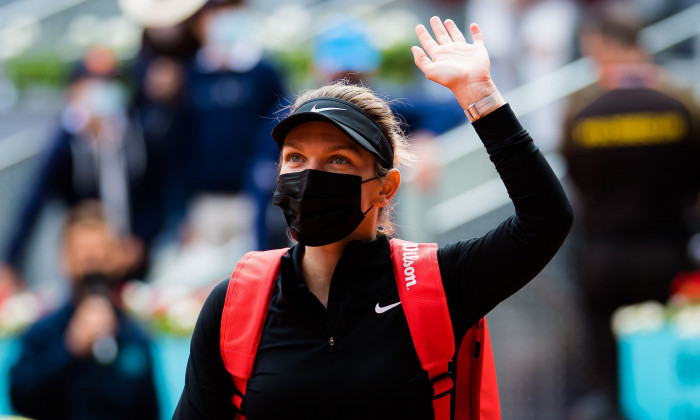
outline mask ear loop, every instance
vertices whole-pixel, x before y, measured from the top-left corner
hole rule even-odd
[[[375,175],[374,177],[360,182],[363,184],[379,178],[380,177]],[[371,204],[367,211],[363,212],[363,218],[374,206],[375,205]]]
[[[376,176],[375,177],[362,181],[361,180],[361,184],[363,184],[379,178],[380,177]]]
[[[375,177],[362,181],[361,180],[361,184],[363,184],[379,178],[379,176],[375,176]],[[374,207],[373,204],[371,204],[367,211],[363,212],[363,219],[369,211]]]

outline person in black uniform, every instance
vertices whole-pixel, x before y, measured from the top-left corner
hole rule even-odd
[[[615,410],[618,384],[615,341],[610,326],[610,318],[617,307],[653,300],[664,303],[668,300],[671,281],[680,271],[690,268],[685,246],[692,232],[688,224],[688,209],[696,202],[700,185],[700,111],[690,91],[673,82],[659,67],[652,63],[637,41],[640,26],[625,16],[592,16],[583,24],[581,32],[582,51],[593,59],[598,67],[598,82],[572,96],[565,121],[563,151],[575,189],[574,202],[580,229],[575,229],[576,247],[574,265],[584,313],[590,325],[589,343],[591,390],[587,391],[600,411]]]
[[[370,89],[340,82],[306,92],[297,99],[290,116],[280,122],[271,134],[281,148],[280,171],[273,201],[284,211],[290,231],[297,242],[281,259],[280,274],[270,304],[255,363],[242,407],[248,419],[293,418],[433,418],[432,389],[427,373],[421,369],[401,305],[380,314],[373,308],[400,302],[389,253],[390,217],[388,209],[402,178],[396,165],[406,157],[406,141],[387,103],[376,97]],[[423,48],[412,47],[415,62],[428,78],[451,89],[464,109],[468,109],[477,130],[508,189],[517,210],[515,215],[481,238],[456,242],[438,249],[438,261],[455,333],[458,341],[471,325],[534,277],[556,253],[572,225],[572,211],[559,182],[492,82],[488,57],[478,25],[471,24],[472,43],[468,43],[453,21],[430,20],[436,41],[422,24],[415,28]],[[235,391],[220,354],[219,343],[222,315],[228,280],[214,288],[202,310],[193,335],[184,389],[173,419],[231,419],[236,413],[230,398]],[[356,131],[336,122],[353,120]],[[329,217],[309,218],[309,210]]]

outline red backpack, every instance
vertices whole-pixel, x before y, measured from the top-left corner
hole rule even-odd
[[[436,420],[501,420],[495,366],[485,317],[469,329],[463,339],[456,357],[456,375],[449,372],[448,365],[455,355],[455,340],[438,266],[436,244],[418,244],[396,239],[390,241],[392,263],[402,305],[422,368],[428,372],[434,390],[433,403]],[[247,253],[236,265],[229,283],[221,323],[220,346],[222,358],[227,371],[232,375],[235,387],[239,392],[232,395],[232,401],[239,412],[248,380],[252,375],[254,362],[278,271],[281,258],[288,249],[278,250]]]

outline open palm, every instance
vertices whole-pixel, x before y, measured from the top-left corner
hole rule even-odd
[[[484,45],[480,28],[475,23],[470,26],[473,43],[468,43],[461,32],[453,21],[446,20],[444,26],[438,17],[434,17],[429,20],[435,36],[435,40],[423,25],[417,25],[416,32],[422,48],[416,46],[412,47],[415,63],[428,79],[447,87],[454,92],[460,102],[465,106],[490,94],[496,90],[490,76],[490,63],[487,51]]]

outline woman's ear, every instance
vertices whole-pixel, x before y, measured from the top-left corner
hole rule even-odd
[[[401,181],[401,177],[400,173],[398,169],[394,168],[389,170],[385,176],[379,196],[375,204],[376,207],[384,207],[388,205],[391,201],[397,192],[399,188]]]

